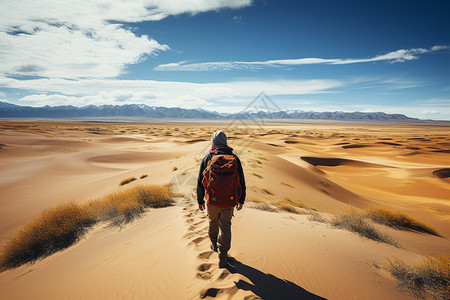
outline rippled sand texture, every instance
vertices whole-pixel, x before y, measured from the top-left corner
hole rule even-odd
[[[37,262],[0,273],[0,293],[3,299],[51,299],[72,298],[189,299],[206,298],[229,299],[287,299],[293,298],[366,299],[412,299],[413,295],[398,287],[398,283],[385,268],[388,258],[398,257],[409,263],[419,262],[425,254],[450,253],[450,126],[445,123],[378,123],[368,124],[346,123],[266,123],[263,127],[249,122],[231,126],[227,122],[153,123],[9,122],[0,122],[0,246],[4,245],[20,228],[44,210],[69,201],[84,202],[139,184],[171,184],[177,194],[175,207],[148,210],[141,218],[120,228],[100,224],[93,228],[75,245]],[[207,216],[197,209],[195,191],[199,162],[210,148],[210,135],[219,128],[227,133],[229,144],[241,158],[246,176],[248,198],[243,210],[235,213],[230,264],[227,269],[219,269],[217,254],[210,250],[207,235]],[[351,210],[360,211],[373,207],[381,207],[401,211],[429,224],[441,233],[442,237],[397,230],[381,225],[375,226],[393,238],[399,247],[363,238],[356,234],[315,220],[312,214],[330,221],[336,213]],[[274,206],[281,201],[297,204],[296,214],[283,211]],[[138,179],[124,186],[119,186],[120,181],[131,176]]]

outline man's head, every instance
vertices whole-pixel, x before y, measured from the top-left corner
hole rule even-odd
[[[227,146],[227,138],[226,134],[222,131],[219,130],[219,131],[214,132],[211,139],[212,143],[212,146],[222,145]]]

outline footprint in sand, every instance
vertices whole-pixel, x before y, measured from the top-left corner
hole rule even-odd
[[[210,255],[214,254],[214,251],[206,251],[201,253],[197,256],[201,259],[203,260],[207,260],[212,256]]]
[[[203,280],[211,280],[212,276],[213,275],[209,272],[200,272],[196,274],[196,278]]]
[[[195,232],[189,232],[184,235],[183,236],[184,238],[188,238],[189,239],[195,236],[197,236],[197,233]]]
[[[208,271],[212,266],[212,264],[210,263],[202,263],[202,265],[201,263],[197,269],[200,271]]]
[[[193,245],[198,246],[198,244],[206,239],[206,237],[198,237],[193,240],[189,242],[189,245]]]

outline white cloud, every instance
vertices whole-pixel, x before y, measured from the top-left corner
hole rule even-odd
[[[0,77],[0,87],[27,90],[31,94],[12,102],[19,105],[41,106],[48,105],[73,105],[78,106],[111,104],[115,105],[132,104],[146,104],[150,106],[178,107],[187,108],[200,108],[222,112],[237,112],[243,109],[262,91],[274,99],[275,103],[283,109],[298,109],[308,111],[355,111],[397,113],[422,119],[450,120],[450,99],[444,98],[437,98],[418,100],[402,105],[352,104],[313,98],[309,95],[339,92],[335,89],[352,87],[355,81],[321,80],[282,80],[260,81],[252,80],[217,83],[203,83],[139,80],[91,79],[70,80],[60,79],[48,79],[18,80],[4,77]]]
[[[403,49],[370,58],[360,59],[334,59],[312,58],[286,59],[248,62],[240,61],[192,63],[184,62],[162,64],[155,67],[154,70],[161,71],[208,71],[245,69],[250,70],[260,69],[268,67],[283,67],[318,64],[327,64],[336,65],[375,62],[379,61],[398,62],[403,62],[411,60],[418,59],[420,54],[422,54],[437,51],[450,48],[447,46],[434,46],[429,49],[420,48],[408,49]]]
[[[443,106],[450,107],[450,98],[446,99],[440,98],[431,98],[433,99],[428,99],[422,102],[423,104],[428,105],[438,105]]]
[[[342,86],[342,82],[335,80],[291,80],[259,81],[253,80],[216,83],[200,83],[146,80],[83,79],[78,80],[52,79],[19,80],[0,76],[0,87],[7,88],[12,88],[29,91],[31,94],[20,99],[14,103],[21,105],[41,106],[46,105],[64,105],[71,104],[76,106],[110,104],[143,103],[149,105],[172,107],[199,108],[206,108],[214,110],[228,110],[231,104],[242,109],[262,91],[270,95],[296,95],[329,93]]]
[[[9,75],[29,75],[64,78],[113,78],[123,73],[127,65],[137,63],[149,56],[168,50],[169,46],[161,44],[145,35],[138,36],[120,23],[131,23],[163,19],[168,16],[186,13],[194,14],[224,8],[237,8],[250,5],[251,0],[158,0],[114,1],[92,0],[88,1],[78,0],[63,1],[53,0],[38,1],[30,0],[0,1],[0,74]]]

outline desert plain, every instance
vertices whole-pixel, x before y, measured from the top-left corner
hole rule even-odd
[[[1,121],[0,129],[0,246],[4,246],[19,229],[46,210],[70,201],[82,203],[138,185],[172,185],[175,204],[169,207],[149,209],[138,218],[121,226],[100,223],[90,229],[73,245],[44,258],[0,273],[0,298],[5,299],[322,299],[415,299],[414,295],[388,271],[389,260],[399,259],[408,264],[419,264],[427,254],[450,254],[450,124],[434,122],[385,123],[327,122],[291,122],[237,123],[222,121],[68,122],[58,121]],[[234,212],[229,267],[219,270],[217,254],[209,249],[207,214],[198,210],[196,199],[196,183],[200,161],[209,150],[211,133],[222,129],[228,136],[228,144],[242,160],[247,186],[247,197],[243,210]],[[363,212],[371,208],[384,208],[405,213],[434,227],[440,235],[397,229],[374,223],[375,228],[392,239],[392,244],[374,240],[332,225],[333,216],[350,211]],[[120,182],[131,176],[137,179],[121,187]],[[289,209],[279,203],[292,204]]]

